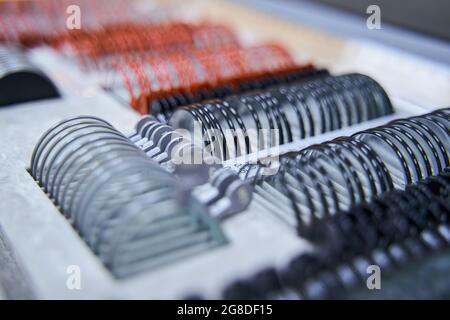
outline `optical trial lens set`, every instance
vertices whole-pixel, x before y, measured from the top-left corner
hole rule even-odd
[[[83,11],[83,28],[69,30],[60,15],[71,1],[41,0],[0,2],[0,114],[1,121],[2,197],[0,224],[0,286],[6,298],[155,298],[310,299],[417,296],[415,291],[432,298],[450,294],[448,279],[450,230],[450,108],[441,105],[418,113],[396,105],[380,83],[368,75],[354,72],[335,73],[311,63],[298,63],[280,43],[243,44],[229,27],[208,22],[176,20],[158,6],[142,12],[131,1],[115,0],[78,1]],[[366,288],[369,266],[377,265],[382,273],[383,289],[372,292]],[[80,273],[83,290],[71,290],[66,286],[72,269]],[[425,288],[415,282],[417,273],[433,274]],[[81,82],[93,90],[78,91]],[[73,74],[79,86],[71,83]]]

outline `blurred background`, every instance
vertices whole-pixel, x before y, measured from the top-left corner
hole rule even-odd
[[[278,15],[284,19],[295,21],[308,26],[339,35],[354,37],[375,41],[395,47],[450,65],[450,2],[445,0],[424,1],[420,0],[397,0],[393,1],[387,0],[288,0],[277,1],[273,0],[245,0],[238,2],[248,4],[269,13]],[[370,5],[376,5],[380,8],[382,29],[378,30],[371,30],[367,28],[365,22],[369,15],[366,11]]]

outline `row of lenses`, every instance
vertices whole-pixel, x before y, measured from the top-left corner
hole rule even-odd
[[[111,66],[104,63],[114,61],[118,54],[137,57],[154,56],[176,51],[186,53],[195,50],[217,50],[229,47],[238,47],[239,43],[234,33],[224,26],[211,24],[190,24],[182,22],[152,23],[138,24],[129,22],[120,24],[108,25],[96,30],[83,30],[70,32],[53,44],[56,48],[62,48],[67,52],[77,56],[85,62],[91,61],[104,66]]]
[[[341,137],[331,141],[311,146],[299,152],[282,156],[277,174],[265,175],[263,166],[255,165],[248,165],[240,168],[240,176],[255,183],[257,192],[267,203],[278,203],[279,212],[290,224],[297,225],[301,235],[304,226],[309,226],[311,219],[323,217],[347,210],[353,205],[369,200],[375,196],[393,189],[404,189],[406,185],[416,182],[429,176],[437,174],[450,165],[449,157],[450,149],[450,109],[442,109],[425,115],[396,120],[385,125],[357,133],[350,137]]]
[[[38,68],[29,61],[24,52],[17,47],[9,45],[0,45],[0,107],[6,105],[48,98],[54,98],[59,97],[58,90],[50,79]]]
[[[335,298],[345,296],[346,289],[365,284],[368,276],[367,269],[371,264],[379,266],[384,275],[421,259],[433,252],[437,252],[450,246],[450,167],[447,167],[439,174],[420,181],[416,184],[410,185],[405,189],[387,192],[375,198],[371,202],[354,206],[347,212],[318,221],[314,228],[316,233],[315,238],[318,248],[313,252],[303,254],[293,259],[284,270],[267,269],[248,279],[235,282],[225,290],[224,297],[230,299],[260,299],[286,295],[286,292],[295,292],[295,298],[312,299]]]
[[[224,160],[251,153],[349,126],[379,117],[391,114],[393,110],[389,98],[381,86],[374,80],[367,76],[359,74],[345,74],[347,75],[321,77],[307,81],[274,88],[263,91],[229,97],[222,100],[213,100],[179,109],[174,113],[169,122],[173,127],[186,129],[201,128],[203,143],[210,146],[214,156]]]
[[[128,91],[132,106],[142,113],[152,113],[161,111],[151,109],[153,100],[172,95],[178,92],[187,92],[194,93],[200,90],[206,91],[210,88],[233,85],[241,80],[253,79],[267,75],[290,71],[297,66],[287,51],[279,45],[269,43],[263,45],[259,45],[246,48],[235,46],[213,50],[192,50],[187,53],[182,51],[169,53],[161,55],[145,55],[134,57],[126,57],[117,62],[114,66],[116,73],[106,74],[110,78],[109,82],[118,89],[125,87]],[[311,68],[310,64],[300,67]]]
[[[263,90],[272,87],[295,82],[306,81],[315,78],[328,75],[328,71],[324,69],[315,69],[309,65],[296,67],[292,70],[273,73],[267,73],[256,77],[249,76],[236,80],[232,83],[225,83],[220,85],[197,88],[191,92],[178,91],[167,96],[163,96],[158,98],[152,98],[149,104],[148,112],[152,114],[162,122],[167,122],[175,110],[179,107],[197,103],[201,103],[206,100],[223,99],[232,95],[244,93],[257,90]]]
[[[104,120],[88,116],[80,116],[63,121],[54,126],[41,137],[32,155],[30,173],[43,189],[71,222],[81,236],[117,278],[122,277],[158,266],[171,261],[224,244],[225,238],[217,221],[209,216],[206,207],[192,197],[179,196],[178,180],[152,160],[138,147]]]

